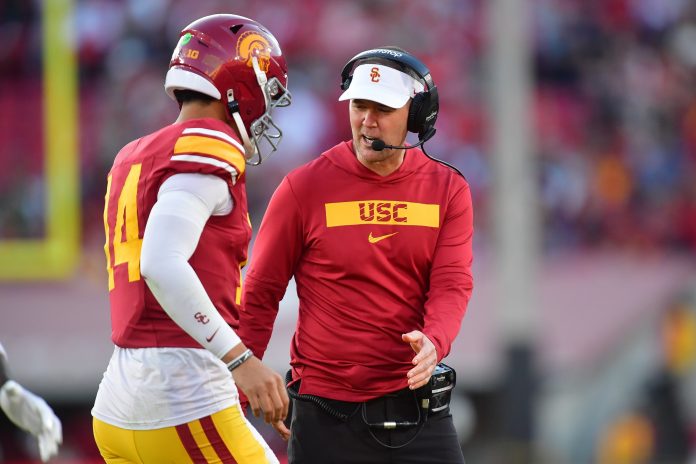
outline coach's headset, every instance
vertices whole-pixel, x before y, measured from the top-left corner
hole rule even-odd
[[[436,130],[434,126],[437,119],[439,108],[438,92],[427,66],[414,56],[404,51],[385,48],[378,48],[361,52],[348,61],[341,72],[341,89],[345,91],[349,88],[352,78],[351,73],[356,62],[373,58],[380,58],[406,66],[417,74],[425,85],[424,91],[415,94],[412,99],[407,121],[407,130],[418,134],[419,141],[417,145],[421,145],[435,135]]]

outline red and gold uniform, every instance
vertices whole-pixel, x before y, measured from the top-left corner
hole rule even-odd
[[[164,81],[164,89],[180,108],[177,122],[127,145],[118,153],[108,179],[104,219],[114,350],[98,390],[92,411],[95,442],[107,464],[161,462],[279,463],[266,442],[243,415],[232,371],[249,358],[250,352],[232,359],[235,347],[244,348],[236,334],[241,298],[241,268],[246,260],[251,233],[245,188],[245,163],[259,163],[279,144],[283,131],[273,122],[272,110],[289,105],[292,97],[287,90],[287,64],[277,41],[267,28],[247,17],[229,14],[215,14],[196,19],[181,30]],[[234,374],[256,398],[269,392],[268,378],[280,396],[263,403],[267,414],[270,406],[274,419],[286,409],[279,376],[259,365]]]
[[[152,134],[129,143],[119,152],[109,175],[104,219],[107,236],[105,248],[108,263],[113,342],[118,346],[128,348],[161,347],[201,347],[166,314],[152,294],[139,272],[140,246],[149,214],[157,199],[159,188],[166,179],[177,173],[199,173],[219,176],[228,183],[234,206],[230,214],[223,216],[211,216],[203,231],[197,248],[189,261],[217,310],[233,328],[237,326],[241,287],[240,265],[246,262],[247,250],[251,234],[247,211],[243,148],[228,125],[215,119],[198,119],[168,126]]]
[[[237,327],[241,292],[240,266],[245,262],[251,233],[246,201],[243,148],[228,125],[215,119],[196,119],[169,126],[129,144],[120,151],[109,174],[104,217],[112,323],[112,339],[116,347],[100,385],[92,412],[95,439],[106,462],[123,462],[124,457],[133,462],[277,462],[267,444],[245,417],[240,407],[235,383],[225,365],[208,346],[204,347],[172,319],[173,308],[163,309],[140,271],[141,262],[145,270],[143,236],[147,243],[146,225],[156,222],[152,213],[162,201],[163,185],[184,175],[201,174],[208,180],[225,180],[233,208],[227,214],[211,214],[205,222],[188,264],[194,273],[191,277],[199,280],[222,324]],[[186,296],[181,307],[195,306],[190,312],[190,322],[204,326],[214,315],[201,308],[199,313],[193,297]],[[189,209],[177,204],[177,213],[185,217]],[[222,345],[222,354],[237,342]],[[225,341],[221,333],[214,342]],[[218,330],[205,340],[212,341]],[[165,240],[161,235],[150,240]]]
[[[300,304],[298,322],[291,348],[292,377],[302,379],[300,392],[336,400],[357,402],[369,400],[406,387],[414,350],[400,338],[402,334],[419,329],[435,344],[439,360],[447,355],[460,327],[473,286],[471,271],[473,220],[470,192],[466,180],[452,169],[426,157],[420,149],[408,149],[402,166],[390,175],[383,177],[366,168],[356,159],[351,142],[344,142],[327,151],[315,160],[287,175],[275,193],[266,212],[255,244],[252,261],[245,282],[244,303],[239,334],[243,341],[259,355],[266,349],[280,301],[290,278],[294,275]]]

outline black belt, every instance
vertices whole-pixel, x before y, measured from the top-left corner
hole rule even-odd
[[[409,387],[363,402],[351,402],[331,399],[315,395],[298,393],[301,381],[292,382],[292,373],[290,369],[286,375],[285,381],[289,396],[296,400],[312,402],[324,412],[339,420],[346,421],[362,407],[363,411],[363,418],[366,424],[373,428],[395,428],[416,426],[428,416],[435,414],[447,408],[449,404],[449,396],[454,385],[439,388],[435,390],[428,385],[412,391]],[[412,413],[412,420],[393,420],[375,421],[368,420],[367,409],[379,409],[380,405],[389,400],[396,405],[398,413]],[[446,391],[447,395],[443,395]]]
[[[456,383],[456,374],[454,370],[441,363],[435,369],[428,384],[418,389],[414,390],[407,388],[364,402],[351,402],[328,399],[316,395],[300,394],[299,390],[301,379],[293,383],[291,369],[286,374],[286,386],[289,396],[295,400],[312,402],[324,412],[337,419],[346,422],[360,409],[362,422],[366,425],[370,435],[383,447],[391,449],[397,449],[405,447],[416,439],[426,422],[429,416],[443,411],[448,407],[452,391]],[[414,433],[402,444],[395,446],[387,444],[376,436],[373,430],[390,430],[416,428]],[[371,419],[367,409],[377,413],[385,419]],[[385,409],[395,409],[391,412],[384,412]],[[393,413],[395,417],[387,417]]]
[[[355,402],[349,402],[330,399],[315,395],[307,394],[300,394],[299,390],[301,379],[293,382],[292,375],[292,370],[288,370],[285,378],[286,388],[290,397],[295,400],[305,401],[313,403],[323,411],[333,417],[345,422],[356,412],[361,403]]]

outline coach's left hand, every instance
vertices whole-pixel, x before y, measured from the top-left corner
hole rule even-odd
[[[413,390],[425,385],[429,380],[437,364],[437,354],[436,347],[425,334],[417,330],[415,330],[402,335],[402,340],[409,343],[416,354],[412,361],[414,367],[407,374],[409,388]]]

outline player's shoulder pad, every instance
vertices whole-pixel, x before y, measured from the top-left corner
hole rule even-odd
[[[202,127],[187,127],[180,134],[175,143],[171,159],[177,161],[206,164],[221,168],[235,175],[244,173],[246,165],[243,146],[230,135],[222,131],[209,128]]]

